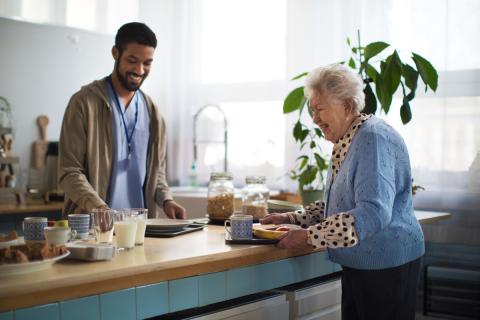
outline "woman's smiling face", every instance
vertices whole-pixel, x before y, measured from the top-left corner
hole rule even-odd
[[[319,126],[327,140],[336,143],[345,133],[353,120],[353,114],[345,103],[332,99],[327,95],[318,93],[314,93],[309,100],[309,106],[312,112],[314,123]]]

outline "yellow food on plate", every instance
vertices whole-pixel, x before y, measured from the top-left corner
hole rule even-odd
[[[253,228],[253,233],[256,237],[264,239],[275,240],[276,240],[283,236],[287,231],[281,231],[271,230],[260,228]]]
[[[60,221],[56,221],[54,226],[57,227],[68,227],[68,220],[58,220]]]

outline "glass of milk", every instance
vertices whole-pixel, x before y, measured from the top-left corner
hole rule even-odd
[[[137,229],[136,234],[135,245],[144,245],[146,227],[148,216],[148,209],[140,208],[129,208],[131,209],[126,209],[135,215],[137,224]]]
[[[115,236],[117,248],[122,249],[132,249],[135,245],[135,241],[137,229],[137,222],[136,215],[134,212],[127,210],[123,210],[118,212],[114,215],[114,224]]]

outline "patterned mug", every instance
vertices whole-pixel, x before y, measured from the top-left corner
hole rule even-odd
[[[45,241],[44,232],[44,228],[48,226],[47,217],[26,217],[24,220],[22,225],[24,234],[24,239],[26,242],[37,241]]]
[[[225,221],[224,225],[232,240],[237,240],[252,239],[252,231],[253,219],[252,215],[234,214],[229,219]]]

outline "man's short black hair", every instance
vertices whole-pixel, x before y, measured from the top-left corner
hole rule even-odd
[[[157,44],[157,40],[155,34],[148,26],[143,23],[137,22],[132,22],[122,25],[117,32],[115,39],[115,46],[121,54],[128,43],[137,43],[155,48],[156,48]]]

